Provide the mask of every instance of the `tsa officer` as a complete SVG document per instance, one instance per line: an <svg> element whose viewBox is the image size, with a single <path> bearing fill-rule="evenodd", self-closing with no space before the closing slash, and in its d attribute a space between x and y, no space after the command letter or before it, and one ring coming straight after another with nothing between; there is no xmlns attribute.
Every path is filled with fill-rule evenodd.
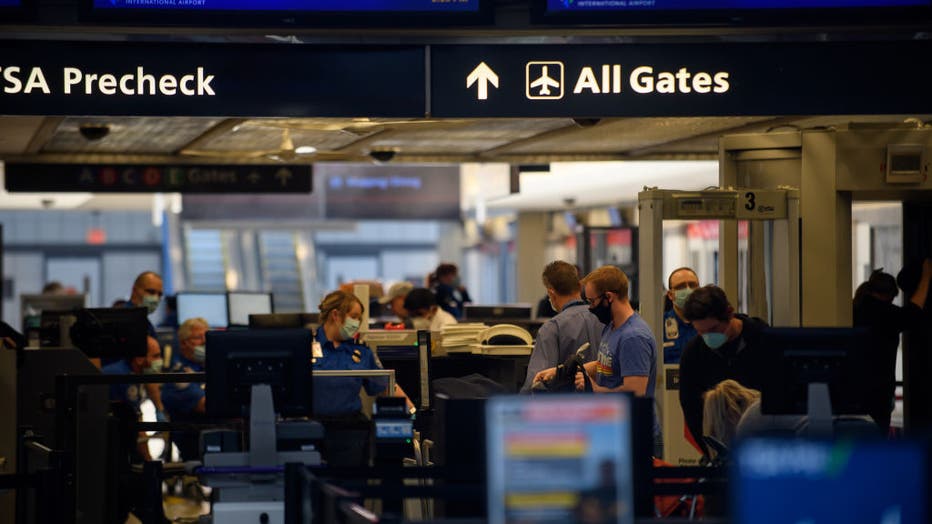
<svg viewBox="0 0 932 524"><path fill-rule="evenodd" d="M324 445L325 457L332 466L361 466L367 464L371 424L362 412L360 389L364 388L368 395L387 395L387 378L337 377L315 377L313 381L313 395L314 417L324 425L326 432ZM354 338L359 329L364 308L360 300L353 294L338 290L327 295L319 306L321 326L317 330L312 346L312 362L314 370L371 370L382 369L381 363L368 347L355 343ZM393 395L405 397L408 408L413 414L414 406L396 383Z"/></svg>
<svg viewBox="0 0 932 524"><path fill-rule="evenodd" d="M696 337L697 332L690 322L686 320L683 311L686 301L691 293L700 286L698 277L694 270L688 267L682 267L673 271L668 278L668 290L665 295L673 306L664 313L663 336L663 346L664 364L678 364L682 353L689 341Z"/></svg>

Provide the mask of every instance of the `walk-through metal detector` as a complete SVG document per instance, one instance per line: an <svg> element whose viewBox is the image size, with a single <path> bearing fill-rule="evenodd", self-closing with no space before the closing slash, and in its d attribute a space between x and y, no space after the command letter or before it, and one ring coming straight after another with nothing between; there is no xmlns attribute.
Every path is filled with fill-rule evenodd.
<svg viewBox="0 0 932 524"><path fill-rule="evenodd" d="M663 220L720 220L718 267L719 284L736 306L740 279L746 279L748 314L766 319L773 325L796 326L800 324L800 246L799 192L793 188L770 189L717 189L694 192L645 188L639 195L639 222L640 314L655 334L658 349L657 362L658 375L655 394L664 437L664 459L676 465L693 465L698 463L699 453L685 440L683 415L679 403L679 364L663 364L663 297L667 284L663 266ZM739 275L738 252L738 221L750 220L747 275Z"/></svg>

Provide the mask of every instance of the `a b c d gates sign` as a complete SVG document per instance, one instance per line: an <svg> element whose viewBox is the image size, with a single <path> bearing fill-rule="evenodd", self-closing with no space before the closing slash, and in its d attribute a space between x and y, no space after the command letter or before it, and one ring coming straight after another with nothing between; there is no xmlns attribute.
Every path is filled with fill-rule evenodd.
<svg viewBox="0 0 932 524"><path fill-rule="evenodd" d="M234 44L32 41L0 40L0 115L21 115L321 117L385 117L396 118L684 116L792 115L932 113L932 97L928 96L932 70L924 65L932 50L930 41L759 43L588 44L571 45L441 45L331 46L291 44Z"/></svg>

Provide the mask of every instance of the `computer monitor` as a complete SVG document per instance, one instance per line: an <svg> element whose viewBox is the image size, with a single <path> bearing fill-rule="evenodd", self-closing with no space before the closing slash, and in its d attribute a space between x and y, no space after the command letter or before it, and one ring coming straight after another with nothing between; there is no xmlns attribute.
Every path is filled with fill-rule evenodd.
<svg viewBox="0 0 932 524"><path fill-rule="evenodd" d="M273 311L273 301L271 293L255 292L247 292L237 291L227 293L228 300L229 322L229 326L249 326L249 314L271 314Z"/></svg>
<svg viewBox="0 0 932 524"><path fill-rule="evenodd" d="M855 523L928 523L928 450L923 444L904 440L888 441L821 441L767 438L744 440L735 450L729 485L731 490L732 520L735 524L820 523L824 522Z"/></svg>
<svg viewBox="0 0 932 524"><path fill-rule="evenodd" d="M464 306L464 319L468 321L487 320L532 320L532 306L523 304L507 305L476 305L468 304Z"/></svg>
<svg viewBox="0 0 932 524"><path fill-rule="evenodd" d="M586 522L630 524L634 522L633 499L633 467L631 409L628 397L623 395L554 395L539 397L491 397L486 406L486 431L488 486L488 523L493 524Z"/></svg>
<svg viewBox="0 0 932 524"><path fill-rule="evenodd" d="M315 325L319 324L319 313L285 313L263 314L248 314L248 325L250 329L290 329L305 328L311 325Z"/></svg>
<svg viewBox="0 0 932 524"><path fill-rule="evenodd" d="M42 311L71 311L86 307L86 294L62 295L40 294L22 294L20 298L20 309L22 317L22 331L28 338L31 331L36 332L40 327Z"/></svg>
<svg viewBox="0 0 932 524"><path fill-rule="evenodd" d="M766 328L761 336L762 348L769 363L768 370L762 390L761 409L764 414L806 414L808 402L808 384L813 383L826 383L829 387L833 414L868 414L869 389L865 386L874 382L869 363L868 333L865 329L843 328Z"/></svg>
<svg viewBox="0 0 932 524"><path fill-rule="evenodd" d="M190 318L200 317L205 319L211 328L226 328L229 324L229 317L227 305L227 298L225 293L191 292L178 292L177 297L177 314L180 323Z"/></svg>
<svg viewBox="0 0 932 524"><path fill-rule="evenodd" d="M246 416L250 402L251 387L255 384L267 384L271 387L276 412L284 416L310 416L312 409L312 381L310 357L312 338L311 332L305 329L265 330L209 331L206 337L206 406L208 414L213 417L235 417Z"/></svg>
<svg viewBox="0 0 932 524"><path fill-rule="evenodd" d="M145 307L121 308L91 308L77 310L74 314L74 323L70 329L71 342L89 357L94 358L122 359L145 356L148 350L147 338L148 334L148 311Z"/></svg>

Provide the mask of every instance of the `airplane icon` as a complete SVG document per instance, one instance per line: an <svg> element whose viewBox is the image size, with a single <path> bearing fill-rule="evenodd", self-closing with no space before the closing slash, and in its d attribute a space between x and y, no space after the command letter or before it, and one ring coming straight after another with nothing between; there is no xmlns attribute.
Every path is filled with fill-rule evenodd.
<svg viewBox="0 0 932 524"><path fill-rule="evenodd" d="M529 99L561 99L563 96L564 67L562 62L550 61L536 61L526 63L526 97Z"/></svg>
<svg viewBox="0 0 932 524"><path fill-rule="evenodd" d="M539 95L543 96L547 95L551 95L550 87L559 88L561 84L549 76L549 66L545 65L542 68L542 76L530 84L530 88L540 88Z"/></svg>

